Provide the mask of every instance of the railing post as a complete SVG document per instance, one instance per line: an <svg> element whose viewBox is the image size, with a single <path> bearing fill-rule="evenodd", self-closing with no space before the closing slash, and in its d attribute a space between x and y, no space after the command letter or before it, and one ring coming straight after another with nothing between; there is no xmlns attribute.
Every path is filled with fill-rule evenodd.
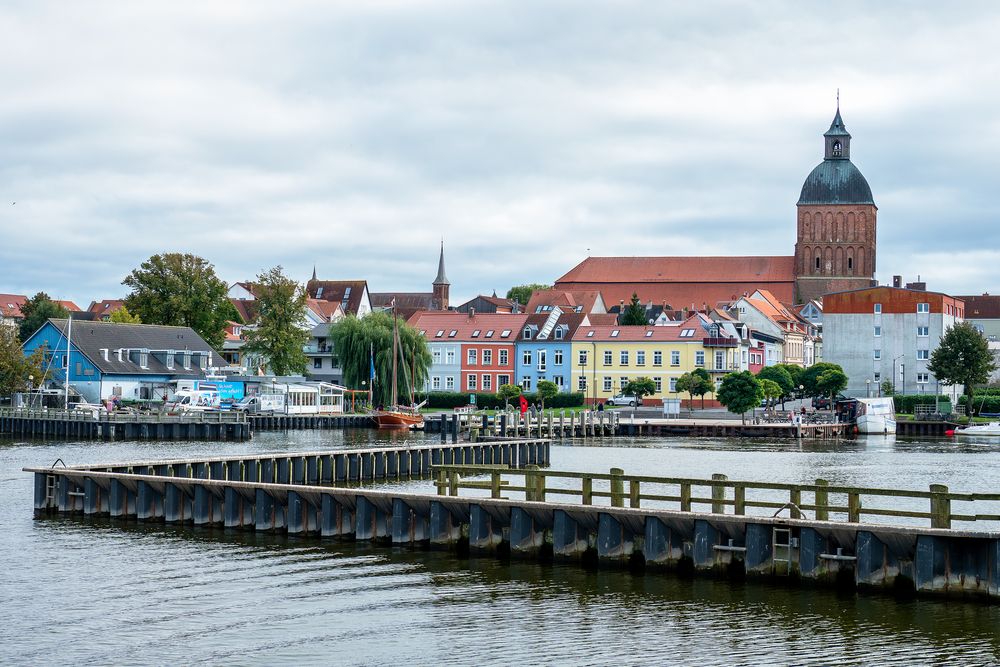
<svg viewBox="0 0 1000 667"><path fill-rule="evenodd" d="M611 506L616 507L624 507L624 484L623 477L624 473L623 469L613 467L610 471L611 477L610 484L611 502Z"/></svg>
<svg viewBox="0 0 1000 667"><path fill-rule="evenodd" d="M790 517L793 519L800 519L802 515L800 510L801 502L801 489L797 487L789 490Z"/></svg>
<svg viewBox="0 0 1000 667"><path fill-rule="evenodd" d="M537 484L536 477L536 471L540 468L536 465L531 464L524 467L524 473L525 501L536 501Z"/></svg>
<svg viewBox="0 0 1000 667"><path fill-rule="evenodd" d="M630 507L635 508L640 508L640 482L637 480L629 480L629 497Z"/></svg>
<svg viewBox="0 0 1000 667"><path fill-rule="evenodd" d="M711 493L712 499L712 513L725 513L725 506L723 501L725 500L725 487L720 484L713 484ZM718 482L726 481L729 478L724 474L717 474L712 474L712 480Z"/></svg>
<svg viewBox="0 0 1000 667"><path fill-rule="evenodd" d="M460 475L456 472L449 472L449 495L454 496L458 496L459 488Z"/></svg>
<svg viewBox="0 0 1000 667"><path fill-rule="evenodd" d="M744 515L746 507L745 492L746 494L746 487L741 484L734 484L734 514L739 515Z"/></svg>
<svg viewBox="0 0 1000 667"><path fill-rule="evenodd" d="M815 517L816 520L825 521L829 520L828 504L829 506L829 493L827 489L829 482L821 478L815 480L815 486L824 488L817 488L814 493Z"/></svg>
<svg viewBox="0 0 1000 667"><path fill-rule="evenodd" d="M436 483L438 495L446 495L446 475L445 471L439 469L437 472L437 479Z"/></svg>
<svg viewBox="0 0 1000 667"><path fill-rule="evenodd" d="M682 482L680 485L680 499L681 511L686 512L691 512L691 484L687 482Z"/></svg>
<svg viewBox="0 0 1000 667"><path fill-rule="evenodd" d="M931 497L930 502L931 524L932 528L938 528L951 529L951 500L947 496L949 490L946 485L937 484L933 484L929 486L931 493L935 495Z"/></svg>
<svg viewBox="0 0 1000 667"><path fill-rule="evenodd" d="M593 497L593 480L590 476L582 478L582 504L591 506Z"/></svg>
<svg viewBox="0 0 1000 667"><path fill-rule="evenodd" d="M491 474L491 498L499 499L501 496L501 476L499 471L493 471Z"/></svg>
<svg viewBox="0 0 1000 667"><path fill-rule="evenodd" d="M848 493L848 521L852 523L860 523L861 507L861 502L860 493L856 491L852 491Z"/></svg>

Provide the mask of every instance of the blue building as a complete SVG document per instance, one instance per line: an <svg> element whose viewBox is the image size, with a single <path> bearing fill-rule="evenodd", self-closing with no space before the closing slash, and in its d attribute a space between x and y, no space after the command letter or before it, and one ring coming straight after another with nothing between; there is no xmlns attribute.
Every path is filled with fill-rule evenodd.
<svg viewBox="0 0 1000 667"><path fill-rule="evenodd" d="M171 382L182 379L203 380L208 370L225 363L220 354L215 351L190 327L111 323L98 321L73 321L67 350L68 319L50 319L23 344L24 354L29 355L39 348L45 349L45 365L51 372L50 385L64 387L68 365L70 387L89 402L96 402L116 396L129 400L162 398L171 388Z"/></svg>
<svg viewBox="0 0 1000 667"><path fill-rule="evenodd" d="M572 370L571 338L580 325L590 326L587 313L564 313L557 305L548 312L529 315L517 340L515 355L515 372L516 382L526 391L536 391L539 381L545 380L553 381L563 392L576 391L571 385Z"/></svg>

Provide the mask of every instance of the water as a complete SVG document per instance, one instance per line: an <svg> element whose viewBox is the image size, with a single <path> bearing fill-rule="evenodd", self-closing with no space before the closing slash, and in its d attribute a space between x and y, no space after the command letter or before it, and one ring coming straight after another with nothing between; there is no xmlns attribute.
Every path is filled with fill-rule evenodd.
<svg viewBox="0 0 1000 667"><path fill-rule="evenodd" d="M902 603L887 597L702 580L687 581L665 574L634 575L617 571L588 572L574 565L504 564L490 558L460 559L444 553L207 530L59 518L32 519L32 479L20 467L46 465L61 457L69 464L245 452L312 450L345 445L370 445L374 432L263 433L250 443L0 443L0 662L7 664L73 663L80 664L388 664L667 664L1000 664L1000 606L921 600ZM898 441L875 438L842 445L672 439L637 441L634 446L552 447L555 468L604 471L615 465L635 474L704 477L719 471L733 478L807 483L820 476L832 483L922 489L937 481L959 491L1000 489L1000 456L991 444Z"/></svg>

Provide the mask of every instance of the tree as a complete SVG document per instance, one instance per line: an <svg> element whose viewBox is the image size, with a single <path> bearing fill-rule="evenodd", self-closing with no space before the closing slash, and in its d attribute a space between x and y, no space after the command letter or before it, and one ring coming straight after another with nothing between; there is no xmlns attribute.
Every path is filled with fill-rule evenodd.
<svg viewBox="0 0 1000 667"><path fill-rule="evenodd" d="M142 324L141 318L129 312L128 308L124 305L110 313L109 321L113 323L134 324Z"/></svg>
<svg viewBox="0 0 1000 667"><path fill-rule="evenodd" d="M940 382L950 386L963 384L970 416L974 406L973 397L975 385L985 384L997 366L986 340L969 322L962 322L949 327L938 346L931 355L927 368Z"/></svg>
<svg viewBox="0 0 1000 667"><path fill-rule="evenodd" d="M537 387L537 394L541 402L542 408L544 410L545 401L554 398L559 392L559 387L554 382L546 380L539 380Z"/></svg>
<svg viewBox="0 0 1000 667"><path fill-rule="evenodd" d="M633 293L629 305L625 307L619 316L618 320L620 325L624 326L631 325L648 325L645 307L640 303L637 293Z"/></svg>
<svg viewBox="0 0 1000 667"><path fill-rule="evenodd" d="M894 384L892 380L887 379L882 382L880 386L882 395L887 396L893 396L895 393L895 389Z"/></svg>
<svg viewBox="0 0 1000 667"><path fill-rule="evenodd" d="M11 396L15 393L29 390L41 386L47 377L44 358L44 348L38 348L30 355L24 355L16 330L12 327L0 325L0 396L5 397Z"/></svg>
<svg viewBox="0 0 1000 667"><path fill-rule="evenodd" d="M656 388L655 383L651 378L645 377L639 377L629 381L623 389L623 394L628 395L635 395L637 404L641 403L643 396L652 395L656 393Z"/></svg>
<svg viewBox="0 0 1000 667"><path fill-rule="evenodd" d="M309 341L309 333L304 327L307 294L300 284L284 275L281 265L257 275L254 290L259 312L255 327L246 329L244 353L259 355L264 359L268 369L275 375L292 375L305 373L307 358L302 348Z"/></svg>
<svg viewBox="0 0 1000 667"><path fill-rule="evenodd" d="M505 409L509 406L509 401L521 395L521 387L514 384L504 384L499 387L497 391L497 395L504 400L505 405Z"/></svg>
<svg viewBox="0 0 1000 667"><path fill-rule="evenodd" d="M523 306L527 304L533 292L541 290L548 290L552 287L544 284L531 283L523 285L511 287L506 294L507 299L516 301Z"/></svg>
<svg viewBox="0 0 1000 667"><path fill-rule="evenodd" d="M698 380L689 391L695 395L701 397L701 408L704 409L704 397L706 393L715 393L715 384L710 375L704 368L697 368L690 374Z"/></svg>
<svg viewBox="0 0 1000 667"><path fill-rule="evenodd" d="M762 381L766 380L771 381L778 385L781 393L779 395L782 401L784 408L784 401L787 397L791 397L797 387L794 383L791 375L785 367L776 365L762 368L757 375L758 379Z"/></svg>
<svg viewBox="0 0 1000 667"><path fill-rule="evenodd" d="M764 397L764 391L756 376L748 371L728 373L724 376L719 390L717 394L718 400L732 412L741 414L741 419L745 424L745 412L757 406Z"/></svg>
<svg viewBox="0 0 1000 667"><path fill-rule="evenodd" d="M772 367L784 369L789 375L792 381L793 392L797 390L802 383L802 375L805 370L802 366L780 363L782 364L776 364Z"/></svg>
<svg viewBox="0 0 1000 667"><path fill-rule="evenodd" d="M360 318L350 315L331 325L329 335L342 370L344 381L347 386L360 389L369 387L373 350L374 356L375 376L372 391L375 404L391 404L392 354L393 315L388 312L375 312ZM426 385L429 370L432 360L426 341L419 331L402 320L397 319L400 342L397 377L398 397L403 397Z"/></svg>
<svg viewBox="0 0 1000 667"><path fill-rule="evenodd" d="M766 398L768 402L768 407L773 407L777 401L778 398L783 398L785 395L780 385L776 382L770 379L765 378L761 379L758 373L758 380L761 386L764 398Z"/></svg>
<svg viewBox="0 0 1000 667"><path fill-rule="evenodd" d="M828 395L825 391L817 386L817 381L820 375L829 370L836 370L843 373L842 367L836 364L825 362L819 362L805 369L802 373L799 382L804 388L804 392L805 396L818 397Z"/></svg>
<svg viewBox="0 0 1000 667"><path fill-rule="evenodd" d="M220 348L223 342L226 323L235 311L227 296L228 286L216 274L213 266L202 258L190 254L166 253L152 256L129 274L122 282L133 291L124 300L128 309L145 323L190 327L213 347Z"/></svg>
<svg viewBox="0 0 1000 667"><path fill-rule="evenodd" d="M23 317L19 329L20 340L23 344L33 334L50 318L63 319L69 317L69 311L61 305L55 302L44 292L38 292L21 306L21 310Z"/></svg>
<svg viewBox="0 0 1000 667"><path fill-rule="evenodd" d="M844 390L847 386L848 382L848 377L841 370L833 369L829 369L820 374L817 378L815 384L816 390L820 392L825 396L829 396L831 400L831 406L834 402L837 394Z"/></svg>

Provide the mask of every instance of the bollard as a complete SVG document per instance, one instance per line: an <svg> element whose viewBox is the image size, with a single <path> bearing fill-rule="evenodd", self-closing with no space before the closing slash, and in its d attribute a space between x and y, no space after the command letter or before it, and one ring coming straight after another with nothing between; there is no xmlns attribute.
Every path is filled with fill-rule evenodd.
<svg viewBox="0 0 1000 667"><path fill-rule="evenodd" d="M817 488L814 493L815 519L821 521L825 521L829 519L828 504L829 506L829 492L825 487L829 487L829 482L820 478L815 480L815 485L822 488Z"/></svg>
<svg viewBox="0 0 1000 667"><path fill-rule="evenodd" d="M721 485L713 485L711 494L712 498L712 513L721 514L725 513L725 487ZM715 481L724 481L729 480L727 476L723 474L713 474L711 478Z"/></svg>
<svg viewBox="0 0 1000 667"><path fill-rule="evenodd" d="M947 496L949 488L945 485L937 484L932 484L929 488L933 495L930 500L930 508L932 528L940 528L951 529L951 500Z"/></svg>
<svg viewBox="0 0 1000 667"><path fill-rule="evenodd" d="M610 482L611 504L614 507L624 507L624 481L622 478L624 474L623 470L619 468L611 468L610 473L612 478Z"/></svg>
<svg viewBox="0 0 1000 667"><path fill-rule="evenodd" d="M852 523L860 523L861 507L861 503L860 494L857 492L848 492L848 521Z"/></svg>
<svg viewBox="0 0 1000 667"><path fill-rule="evenodd" d="M452 443L458 443L459 428L460 430L459 414L452 414L452 426L451 439Z"/></svg>
<svg viewBox="0 0 1000 667"><path fill-rule="evenodd" d="M441 425L440 423L440 443L446 443L447 439L447 423L447 414L443 413L440 416Z"/></svg>

